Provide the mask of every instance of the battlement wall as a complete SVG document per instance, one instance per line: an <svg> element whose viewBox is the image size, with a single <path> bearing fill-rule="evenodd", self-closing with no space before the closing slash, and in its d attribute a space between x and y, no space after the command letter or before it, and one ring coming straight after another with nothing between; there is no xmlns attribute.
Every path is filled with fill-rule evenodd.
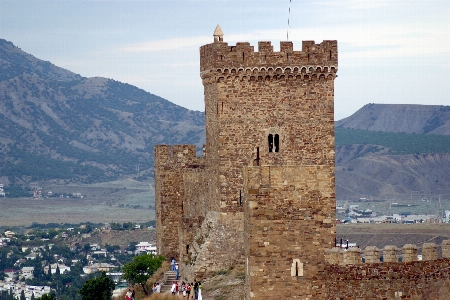
<svg viewBox="0 0 450 300"><path fill-rule="evenodd" d="M325 258L327 262L324 273L326 279L325 288L325 299L446 299L450 299L450 241L445 241L441 244L442 252L442 258L438 257L438 246L433 243L427 243L422 246L422 260L418 260L418 247L410 243L399 249L394 246L385 246L382 251L384 260L380 263L380 250L373 246L367 247L364 251L366 263L362 263L361 249L355 248L350 248L346 251L336 248L326 251ZM399 251L401 251L402 261L399 261Z"/></svg>
<svg viewBox="0 0 450 300"><path fill-rule="evenodd" d="M204 158L196 156L196 145L158 145L154 147L155 167L155 199L157 242L158 248L161 254L167 257L174 257L178 259L179 253L179 243L178 230L180 226L179 219L182 216L184 208L183 204L185 197L185 191L184 174L191 169L203 169L206 162Z"/></svg>
<svg viewBox="0 0 450 300"><path fill-rule="evenodd" d="M156 145L154 148L155 165L157 162L161 164L168 162L172 163L177 161L180 162L184 160L188 160L198 158L200 158L196 156L196 145L189 145L186 144L182 145Z"/></svg>
<svg viewBox="0 0 450 300"><path fill-rule="evenodd" d="M346 250L338 247L333 248L325 251L325 261L329 264L345 266L345 265L370 264L380 263L407 262L419 261L419 248L413 244L407 244L400 248L390 245L385 246L384 249L379 249L374 246L367 246L364 251L359 248L350 248ZM426 261L437 260L439 257L438 245L434 243L424 243L421 250L421 260ZM442 242L441 247L442 258L450 258L450 240L446 240Z"/></svg>
<svg viewBox="0 0 450 300"><path fill-rule="evenodd" d="M202 78L211 73L228 71L233 75L233 68L235 73L246 71L245 67L251 68L256 66L259 70L270 71L266 68L277 66L282 70L289 66L293 72L297 71L304 67L308 66L305 71L318 66L325 67L336 70L338 65L338 56L337 41L333 40L327 40L317 45L314 41L302 41L302 51L294 51L292 42L280 42L280 52L274 52L271 42L263 41L258 43L258 52L254 52L254 47L247 42L241 42L236 44L236 46L228 46L228 43L220 42L205 45L200 48L200 69Z"/></svg>

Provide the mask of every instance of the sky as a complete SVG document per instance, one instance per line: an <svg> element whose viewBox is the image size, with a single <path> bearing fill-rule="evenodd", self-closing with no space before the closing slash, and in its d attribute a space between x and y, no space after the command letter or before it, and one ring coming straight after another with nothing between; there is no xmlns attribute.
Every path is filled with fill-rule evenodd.
<svg viewBox="0 0 450 300"><path fill-rule="evenodd" d="M314 40L317 44L324 40L338 40L339 67L335 84L335 121L349 116L368 103L416 104L450 105L450 0L405 1L373 0L332 0L326 1L270 0L243 0L239 1L211 0L196 1L192 0L104 1L42 1L0 0L0 38L10 41L27 53L86 77L102 76L133 85L189 109L204 111L203 88L199 73L199 46L213 42L213 31L219 23L224 33L224 41L231 45L245 41L257 48L257 41L272 41L275 50L279 52L279 41L285 41L289 31L289 40L293 42L295 51L301 51L301 40Z"/></svg>

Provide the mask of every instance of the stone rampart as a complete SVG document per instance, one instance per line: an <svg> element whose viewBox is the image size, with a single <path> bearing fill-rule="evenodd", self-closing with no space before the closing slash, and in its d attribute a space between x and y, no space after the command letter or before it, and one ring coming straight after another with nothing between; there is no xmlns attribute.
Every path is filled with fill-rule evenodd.
<svg viewBox="0 0 450 300"><path fill-rule="evenodd" d="M374 246L368 246L363 250L356 248L348 248L348 249L337 247L325 250L325 261L329 264L345 265L356 264L365 264L387 262L409 262L422 260L425 261L437 260L439 256L438 246L434 243L424 243L422 246L421 255L419 259L419 248L413 244L406 244L401 248L391 245L384 246L384 249L379 249ZM450 240L444 240L441 245L442 258L450 258Z"/></svg>
<svg viewBox="0 0 450 300"><path fill-rule="evenodd" d="M184 193L185 189L183 180L185 171L192 168L196 169L204 166L204 159L196 156L196 145L176 145L172 146L166 145L159 145L154 147L155 167L155 198L157 244L159 253L169 258L174 257L178 259L179 253L179 237L178 230L180 225L179 220L183 213L183 200L185 197Z"/></svg>
<svg viewBox="0 0 450 300"><path fill-rule="evenodd" d="M358 248L350 248L346 250L339 248L333 248L325 251L325 259L327 263L324 274L326 279L325 288L325 299L446 299L450 298L450 241L445 241L441 244L443 256L438 258L438 246L433 243L426 243L422 245L422 260L419 260L418 253L419 248L412 244L404 245L401 249L394 246L385 246L383 250L370 245L363 251Z"/></svg>
<svg viewBox="0 0 450 300"><path fill-rule="evenodd" d="M258 52L254 52L254 47L247 42L242 42L238 43L234 46L228 46L228 43L222 42L214 43L205 45L200 48L200 69L202 78L210 73L216 71L221 72L227 70L232 74L234 68L236 74L250 70L252 73L256 68L260 71L275 71L275 73L282 71L287 67L293 72L300 70L302 67L306 67L304 71L309 71L311 67L314 71L319 67L325 67L331 70L331 68L337 69L338 59L337 41L333 40L317 44L313 41L302 41L302 51L294 51L292 42L280 42L280 52L274 52L271 42L265 41L258 42ZM242 67L248 65L248 69Z"/></svg>

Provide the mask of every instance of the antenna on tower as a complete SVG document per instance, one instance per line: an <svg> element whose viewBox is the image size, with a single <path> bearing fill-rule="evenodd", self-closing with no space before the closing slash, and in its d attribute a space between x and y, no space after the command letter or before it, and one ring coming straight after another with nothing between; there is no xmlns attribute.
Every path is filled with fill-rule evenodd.
<svg viewBox="0 0 450 300"><path fill-rule="evenodd" d="M289 41L289 37L290 29L291 28L290 25L290 18L291 6L292 0L289 0L289 5L288 16L288 20L287 35L287 41Z"/></svg>

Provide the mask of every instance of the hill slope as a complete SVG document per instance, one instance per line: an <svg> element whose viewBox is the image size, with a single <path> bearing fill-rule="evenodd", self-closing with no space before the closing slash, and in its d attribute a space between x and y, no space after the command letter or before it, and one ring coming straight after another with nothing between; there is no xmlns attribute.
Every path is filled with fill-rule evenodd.
<svg viewBox="0 0 450 300"><path fill-rule="evenodd" d="M349 117L336 122L336 193L337 199L357 199L361 197L370 197L381 198L412 194L435 195L441 194L450 199L450 106L404 105L368 104Z"/></svg>
<svg viewBox="0 0 450 300"><path fill-rule="evenodd" d="M143 174L153 175L153 145L164 143L195 143L200 146L204 143L204 113L187 110L164 99L127 84L100 77L86 78L38 59L22 51L11 43L0 39L0 154L0 175L3 183L23 183L35 180L53 178L75 178L87 182L107 180L135 172L138 164Z"/></svg>
<svg viewBox="0 0 450 300"><path fill-rule="evenodd" d="M352 115L348 117L336 122L336 127L374 131L391 132L398 132L422 134L450 135L450 106L424 105L394 104L367 104Z"/></svg>

